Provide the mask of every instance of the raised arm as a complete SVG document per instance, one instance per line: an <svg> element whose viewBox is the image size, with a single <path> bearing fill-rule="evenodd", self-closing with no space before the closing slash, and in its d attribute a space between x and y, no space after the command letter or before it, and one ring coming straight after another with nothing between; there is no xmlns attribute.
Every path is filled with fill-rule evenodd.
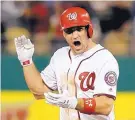
<svg viewBox="0 0 135 120"><path fill-rule="evenodd" d="M18 37L14 39L15 43L16 50L18 57L19 60L23 68L24 75L25 79L26 82L28 87L30 90L34 95L37 99L41 99L44 98L44 92L52 91L44 84L44 83L42 79L40 74L36 68L32 60L32 58L34 51L34 46L31 42L29 38L28 40L24 35L19 37Z"/></svg>

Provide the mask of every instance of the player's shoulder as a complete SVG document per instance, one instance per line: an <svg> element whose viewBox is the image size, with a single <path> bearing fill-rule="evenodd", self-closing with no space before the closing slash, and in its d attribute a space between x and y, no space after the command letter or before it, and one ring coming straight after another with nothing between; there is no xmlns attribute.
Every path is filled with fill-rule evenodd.
<svg viewBox="0 0 135 120"><path fill-rule="evenodd" d="M100 60L105 61L112 61L116 63L117 63L117 61L114 55L107 49L100 45L101 49L103 49L101 53L100 51L99 54Z"/></svg>

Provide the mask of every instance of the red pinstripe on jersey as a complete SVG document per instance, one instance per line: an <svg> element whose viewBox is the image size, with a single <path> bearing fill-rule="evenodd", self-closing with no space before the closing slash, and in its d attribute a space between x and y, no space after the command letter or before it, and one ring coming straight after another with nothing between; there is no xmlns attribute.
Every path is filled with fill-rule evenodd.
<svg viewBox="0 0 135 120"><path fill-rule="evenodd" d="M74 78L75 90L76 98L77 96L77 87L75 83L75 78L78 70L82 63L83 62L89 59L93 56L98 52L103 51L101 50L105 50L105 48L101 48L103 49L100 49L93 53L93 54L86 58L81 61L80 62L75 72ZM72 61L71 57L70 53L71 55L71 50L69 50L69 54L67 55L69 55L69 59ZM79 110L78 112L78 116L79 120L81 120Z"/></svg>

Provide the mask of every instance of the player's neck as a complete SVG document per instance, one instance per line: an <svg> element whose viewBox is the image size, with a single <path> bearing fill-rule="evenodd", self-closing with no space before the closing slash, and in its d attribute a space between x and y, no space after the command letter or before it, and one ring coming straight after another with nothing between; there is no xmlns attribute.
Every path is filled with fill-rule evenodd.
<svg viewBox="0 0 135 120"><path fill-rule="evenodd" d="M87 51L91 49L97 45L97 44L90 39L88 44L88 48L85 50Z"/></svg>

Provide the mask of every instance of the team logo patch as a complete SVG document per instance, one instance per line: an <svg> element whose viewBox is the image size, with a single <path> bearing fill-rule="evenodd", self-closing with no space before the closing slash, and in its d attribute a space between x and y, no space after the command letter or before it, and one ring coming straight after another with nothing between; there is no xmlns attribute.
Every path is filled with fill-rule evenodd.
<svg viewBox="0 0 135 120"><path fill-rule="evenodd" d="M115 72L111 71L107 72L104 78L106 83L111 86L115 86L117 82L117 76Z"/></svg>
<svg viewBox="0 0 135 120"><path fill-rule="evenodd" d="M77 13L75 12L73 13L69 13L67 16L69 20L75 20L77 17Z"/></svg>

